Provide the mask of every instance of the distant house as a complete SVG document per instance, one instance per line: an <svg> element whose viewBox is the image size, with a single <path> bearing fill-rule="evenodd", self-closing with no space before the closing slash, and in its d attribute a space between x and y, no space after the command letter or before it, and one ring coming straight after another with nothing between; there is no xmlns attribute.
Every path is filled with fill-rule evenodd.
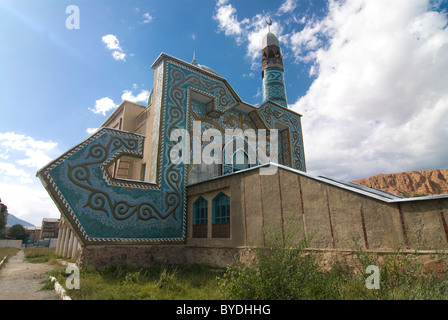
<svg viewBox="0 0 448 320"><path fill-rule="evenodd" d="M38 227L24 226L25 231L29 234L30 243L34 243L40 239L41 235L41 227Z"/></svg>
<svg viewBox="0 0 448 320"><path fill-rule="evenodd" d="M40 231L40 237L41 239L46 238L57 238L59 229L58 227L59 223L60 220L55 218L44 218L42 221L42 225Z"/></svg>

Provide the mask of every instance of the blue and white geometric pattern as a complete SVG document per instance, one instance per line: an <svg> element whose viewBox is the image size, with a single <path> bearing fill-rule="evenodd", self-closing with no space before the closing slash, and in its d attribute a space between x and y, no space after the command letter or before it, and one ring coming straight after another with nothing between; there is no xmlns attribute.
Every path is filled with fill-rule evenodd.
<svg viewBox="0 0 448 320"><path fill-rule="evenodd" d="M280 68L274 67L270 67L272 68L268 68L264 71L263 86L263 90L262 94L263 102L270 101L276 102L278 104L286 108L287 108L287 104L286 91L284 81L284 76L283 72Z"/></svg>
<svg viewBox="0 0 448 320"><path fill-rule="evenodd" d="M68 221L79 238L85 245L102 244L141 244L159 242L181 242L185 240L186 232L186 188L189 164L171 162L170 153L177 143L170 139L172 131L176 129L188 129L190 133L192 120L202 120L202 129L215 128L222 132L227 128L254 129L260 128L275 129L279 122L290 132L290 146L280 146L281 150L288 150L292 157L292 168L306 171L300 122L300 116L273 103L266 103L248 113L240 111L235 108L240 102L230 86L221 78L212 76L189 67L187 63L180 62L165 56L158 69L157 82L163 84L163 89L157 93L160 97L160 103L157 107L160 112L160 130L154 133L159 139L157 161L157 182L153 183L113 179L108 173L108 167L122 156L142 158L145 137L137 134L108 128L103 128L40 170L37 174L64 216ZM286 107L286 97L283 80L283 73L275 68L267 69L265 75L268 99ZM210 110L215 112L213 117L207 117L210 108L192 97L202 94L214 101Z"/></svg>

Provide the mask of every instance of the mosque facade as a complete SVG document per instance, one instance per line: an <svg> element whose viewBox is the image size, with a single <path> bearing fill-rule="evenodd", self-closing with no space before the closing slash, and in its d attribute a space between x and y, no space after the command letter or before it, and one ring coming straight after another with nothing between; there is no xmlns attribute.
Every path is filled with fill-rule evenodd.
<svg viewBox="0 0 448 320"><path fill-rule="evenodd" d="M96 133L44 167L37 174L61 213L61 220L57 253L77 259L79 264L104 265L112 261L123 259L142 265L154 262L183 263L205 263L222 266L233 262L235 254L243 257L252 247L264 244L264 233L268 230L286 235L291 231L297 232L297 239L313 235L311 248L323 250L346 250L354 239L367 250L388 250L402 243L408 250L418 246L431 250L447 249L448 241L447 215L448 199L443 196L408 199L378 190L306 173L304 145L300 114L288 109L282 54L278 38L269 31L263 39L261 68L262 82L262 103L256 106L243 102L227 80L210 68L199 64L195 59L189 63L163 53L153 62L154 84L147 106L124 100Z"/></svg>

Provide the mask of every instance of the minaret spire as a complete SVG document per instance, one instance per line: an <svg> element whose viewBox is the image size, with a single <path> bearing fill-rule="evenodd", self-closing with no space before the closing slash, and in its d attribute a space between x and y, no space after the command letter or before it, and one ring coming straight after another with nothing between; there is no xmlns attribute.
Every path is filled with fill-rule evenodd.
<svg viewBox="0 0 448 320"><path fill-rule="evenodd" d="M265 19L266 24L267 22L268 28L268 32L270 32L270 27L272 24L272 20L273 19L269 18L269 21Z"/></svg>
<svg viewBox="0 0 448 320"><path fill-rule="evenodd" d="M195 65L199 64L196 62L195 55L195 50L193 53L193 62L192 60L191 64Z"/></svg>
<svg viewBox="0 0 448 320"><path fill-rule="evenodd" d="M273 101L287 108L286 92L284 78L284 73L283 56L282 56L278 39L270 30L272 24L272 20L270 17L269 20L265 20L268 26L268 32L263 39L262 48L262 60L261 67L263 83L263 103L267 101Z"/></svg>

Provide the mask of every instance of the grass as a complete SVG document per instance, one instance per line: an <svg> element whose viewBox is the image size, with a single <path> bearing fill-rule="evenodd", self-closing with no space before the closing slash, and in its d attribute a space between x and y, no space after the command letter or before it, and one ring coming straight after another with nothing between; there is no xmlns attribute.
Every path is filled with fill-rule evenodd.
<svg viewBox="0 0 448 320"><path fill-rule="evenodd" d="M55 248L25 248L24 251L25 258L28 262L35 263L48 263L53 264L57 263L57 259L61 258L60 256L55 253Z"/></svg>
<svg viewBox="0 0 448 320"><path fill-rule="evenodd" d="M9 257L16 255L19 250L18 248L6 247L1 247L0 250L0 261L7 255Z"/></svg>
<svg viewBox="0 0 448 320"><path fill-rule="evenodd" d="M422 265L415 254L405 254L399 251L383 256L367 253L358 247L354 248L356 264L348 262L345 256L341 256L333 262L332 268L324 268L320 254L309 254L305 249L308 242L304 240L298 244L285 244L277 238L270 246L257 250L255 258L250 265L237 262L222 271L210 268L204 265L184 266L156 265L149 268L142 268L124 261L112 263L102 270L97 270L92 267L81 268L80 289L67 290L67 294L74 300L197 300L218 300L222 299L239 300L415 300L446 300L448 296L448 278L430 271L422 273ZM366 288L366 280L369 275L364 272L369 265L378 265L380 272L380 290ZM64 286L68 275L62 267L51 272L56 277L59 283Z"/></svg>
<svg viewBox="0 0 448 320"><path fill-rule="evenodd" d="M238 300L416 300L448 300L448 277L432 270L425 270L417 251L413 254L405 253L399 250L385 255L368 253L355 243L352 256L334 254L331 269L322 262L322 254L311 253L306 250L311 239L304 239L297 243L294 236L283 237L277 233L266 237L266 247L255 249L255 256L249 265L237 261L223 270L214 269L204 265L181 266L165 265L154 265L149 268L142 268L125 261L115 262L100 270L87 266L80 270L80 289L67 290L65 283L69 275L65 271L65 267L55 269L50 272L66 290L68 295L74 300L211 300L225 299ZM37 262L51 261L56 257L50 249L27 251L27 259ZM366 274L367 267L373 265L379 267L379 290L367 289L366 280L370 274ZM444 254L432 258L447 271L448 260ZM47 280L43 288L52 289L53 285Z"/></svg>
<svg viewBox="0 0 448 320"><path fill-rule="evenodd" d="M217 285L217 271L203 265L185 266L155 265L149 268L142 268L127 262L122 261L112 263L102 270L97 270L92 267L85 267L80 270L80 289L66 290L68 295L74 300L193 300L197 299L204 300L221 298ZM58 269L51 273L65 289L66 278L70 275L65 273L65 269Z"/></svg>
<svg viewBox="0 0 448 320"><path fill-rule="evenodd" d="M8 259L12 256L16 255L19 250L18 248L7 247L3 247L1 248L0 249L0 262L6 257L4 256L9 256L6 258ZM2 264L2 265L0 268L3 267L4 264L7 263L7 260Z"/></svg>

